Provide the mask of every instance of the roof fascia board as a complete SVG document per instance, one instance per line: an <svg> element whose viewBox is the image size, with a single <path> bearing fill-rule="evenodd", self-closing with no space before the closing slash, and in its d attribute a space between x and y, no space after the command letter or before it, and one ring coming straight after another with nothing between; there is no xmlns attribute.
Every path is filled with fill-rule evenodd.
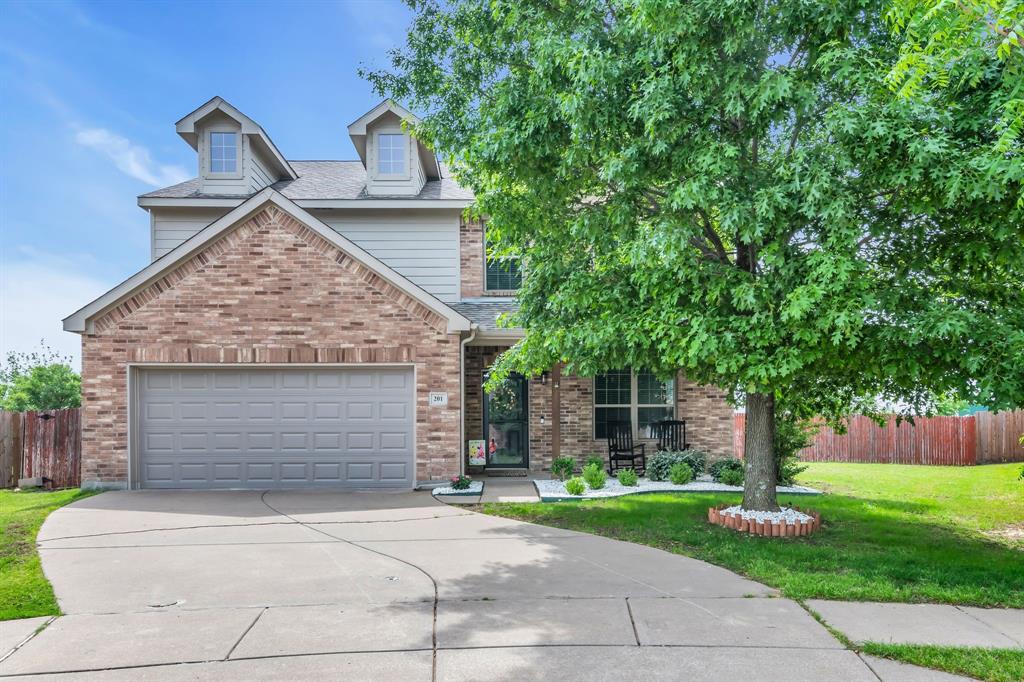
<svg viewBox="0 0 1024 682"><path fill-rule="evenodd" d="M220 235L223 231L255 214L270 202L370 269L432 310L448 320L448 333L470 330L470 321L459 313L393 270L273 189L267 187L169 252L112 289L63 320L64 331L81 333L92 331L90 320L112 308L131 293L157 279L181 262L197 253Z"/></svg>

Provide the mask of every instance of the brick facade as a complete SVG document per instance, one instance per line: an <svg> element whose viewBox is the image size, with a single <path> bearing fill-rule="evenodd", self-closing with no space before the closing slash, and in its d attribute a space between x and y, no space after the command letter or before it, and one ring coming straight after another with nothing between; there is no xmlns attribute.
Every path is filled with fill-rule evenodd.
<svg viewBox="0 0 1024 682"><path fill-rule="evenodd" d="M552 456L552 408L554 391L558 391L560 416L559 435L560 453L581 458L591 454L607 455L607 441L593 439L593 379L562 374L556 390L553 376L544 383L538 377L529 381L529 428L530 470L537 471L550 468ZM676 387L676 416L687 421L687 438L692 447L707 451L715 457L733 457L733 408L726 402L724 392L712 387L698 385L679 375ZM466 440L484 438L482 382L485 370L504 348L489 346L469 346L466 350ZM652 443L647 447L649 454L653 452L653 441L643 441Z"/></svg>
<svg viewBox="0 0 1024 682"><path fill-rule="evenodd" d="M484 295L484 266L483 223L478 220L468 220L464 215L460 217L460 245L461 297L479 297Z"/></svg>
<svg viewBox="0 0 1024 682"><path fill-rule="evenodd" d="M127 379L129 364L160 363L276 363L414 363L416 370L416 477L421 480L447 478L459 471L460 348L458 334L447 334L446 320L274 206L269 206L233 228L191 258L94 321L92 332L83 335L83 391L82 482L125 485L128 473L128 415ZM448 391L448 407L428 407L428 392Z"/></svg>

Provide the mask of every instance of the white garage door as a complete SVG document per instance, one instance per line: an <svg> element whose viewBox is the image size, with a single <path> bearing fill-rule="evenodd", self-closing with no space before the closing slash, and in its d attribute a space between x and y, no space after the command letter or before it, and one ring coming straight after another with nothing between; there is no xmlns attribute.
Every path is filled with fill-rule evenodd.
<svg viewBox="0 0 1024 682"><path fill-rule="evenodd" d="M140 369L136 434L140 485L145 488L250 488L254 489L310 487L412 487L414 480L414 386L412 369L342 368L262 369Z"/></svg>

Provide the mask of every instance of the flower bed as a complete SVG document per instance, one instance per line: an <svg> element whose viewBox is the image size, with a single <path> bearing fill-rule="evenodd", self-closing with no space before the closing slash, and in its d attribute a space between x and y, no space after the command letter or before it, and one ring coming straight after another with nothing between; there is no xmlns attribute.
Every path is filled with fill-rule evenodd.
<svg viewBox="0 0 1024 682"><path fill-rule="evenodd" d="M481 495L484 487L484 481L471 481L468 488L462 489L455 489L450 486L436 487L432 489L432 494L436 496L438 495L449 496L476 496Z"/></svg>
<svg viewBox="0 0 1024 682"><path fill-rule="evenodd" d="M707 480L698 480L682 485L677 485L667 481L650 481L644 477L640 479L637 486L624 486L613 478L609 478L603 488L596 490L588 489L581 495L572 495L567 492L563 481L553 480L537 480L533 481L542 502L579 499L595 499L642 493L669 492L742 492L742 487L726 485ZM822 491L803 486L778 486L778 493L816 495Z"/></svg>
<svg viewBox="0 0 1024 682"><path fill-rule="evenodd" d="M819 512L793 507L783 507L777 512L768 512L748 511L737 505L720 505L708 509L708 519L711 523L736 530L739 532L768 537L793 537L809 535L820 528L821 518Z"/></svg>

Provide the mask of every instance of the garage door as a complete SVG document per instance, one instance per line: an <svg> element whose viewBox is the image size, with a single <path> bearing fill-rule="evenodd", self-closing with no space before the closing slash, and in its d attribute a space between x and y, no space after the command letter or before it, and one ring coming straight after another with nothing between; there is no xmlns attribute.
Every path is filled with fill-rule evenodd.
<svg viewBox="0 0 1024 682"><path fill-rule="evenodd" d="M141 487L154 488L412 487L414 476L414 383L411 369L316 368L312 369L143 369L138 375L137 445Z"/></svg>

